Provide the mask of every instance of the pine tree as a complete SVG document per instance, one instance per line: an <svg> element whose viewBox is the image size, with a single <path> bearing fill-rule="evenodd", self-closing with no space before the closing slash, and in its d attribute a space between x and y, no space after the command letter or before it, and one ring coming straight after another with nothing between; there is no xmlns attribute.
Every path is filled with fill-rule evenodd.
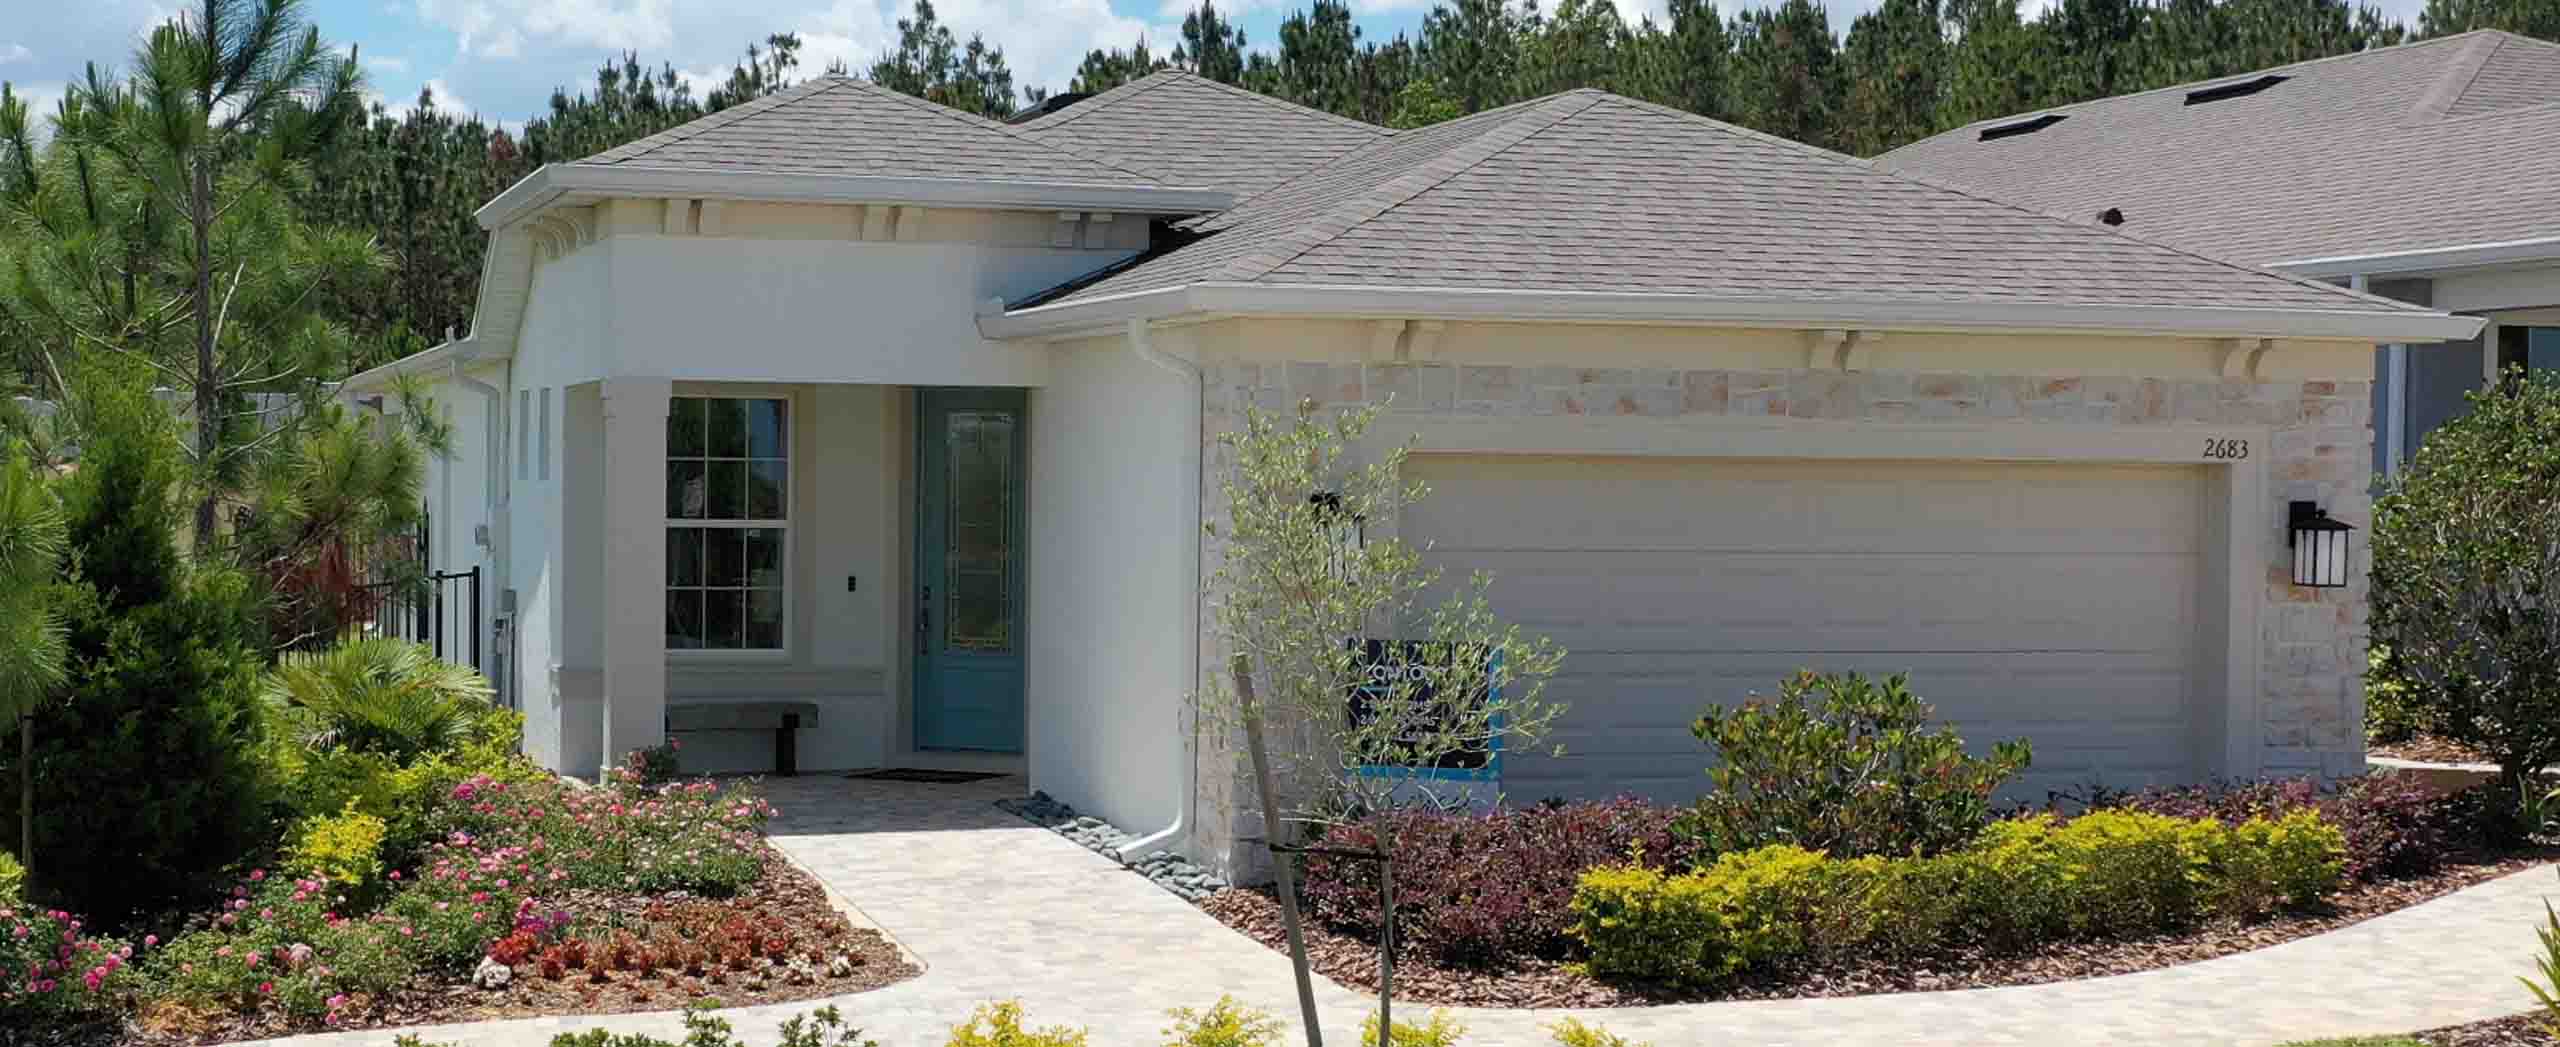
<svg viewBox="0 0 2560 1047"><path fill-rule="evenodd" d="M1669 24L1667 35L1677 76L1672 104L1688 111L1720 119L1729 116L1731 41L1724 20L1712 0L1672 0L1668 8Z"/></svg>
<svg viewBox="0 0 2560 1047"><path fill-rule="evenodd" d="M1510 103L1518 80L1520 33L1517 15L1501 0L1454 0L1435 7L1424 19L1418 46L1423 72L1440 83L1467 113L1478 112Z"/></svg>
<svg viewBox="0 0 2560 1047"><path fill-rule="evenodd" d="M1884 0L1875 10L1859 16L1852 23L1842 58L1848 85L1840 135L1841 147L1857 155L1872 156L1933 133L1944 90L1947 44L1942 34L1938 0Z"/></svg>
<svg viewBox="0 0 2560 1047"><path fill-rule="evenodd" d="M2440 36L2480 29L2500 29L2545 40L2560 40L2560 5L2547 0L2428 0L2419 17L2418 34L2423 37Z"/></svg>
<svg viewBox="0 0 2560 1047"><path fill-rule="evenodd" d="M1733 111L1736 122L1760 131L1827 148L1838 146L1844 81L1826 11L1819 0L1788 0L1777 7L1744 11L1734 19Z"/></svg>
<svg viewBox="0 0 2560 1047"><path fill-rule="evenodd" d="M1202 0L1200 6L1187 14L1182 26L1183 42L1177 46L1172 59L1173 64L1209 79L1228 84L1239 84L1244 76L1247 41L1243 31L1218 13L1212 0Z"/></svg>
<svg viewBox="0 0 2560 1047"><path fill-rule="evenodd" d="M897 47L873 63L866 77L875 84L989 118L1001 119L1012 114L1019 104L1011 73L1001 49L987 43L981 33L975 35L963 46L948 27L940 23L930 0L916 0L911 16L898 20L900 38Z"/></svg>
<svg viewBox="0 0 2560 1047"><path fill-rule="evenodd" d="M2041 24L2026 23L2020 19L2019 0L1950 0L1947 15L1957 34L1950 52L1950 64L1939 127L1955 127L1984 119L2022 112L2044 104L2052 94L2053 56Z"/></svg>

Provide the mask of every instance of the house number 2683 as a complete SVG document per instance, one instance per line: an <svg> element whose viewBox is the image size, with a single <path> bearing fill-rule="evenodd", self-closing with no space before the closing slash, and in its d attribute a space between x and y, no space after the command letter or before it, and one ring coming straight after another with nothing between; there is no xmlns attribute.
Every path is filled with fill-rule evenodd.
<svg viewBox="0 0 2560 1047"><path fill-rule="evenodd" d="M2208 460L2240 460L2248 458L2250 453L2250 446L2248 440L2234 439L2206 438L2203 457Z"/></svg>

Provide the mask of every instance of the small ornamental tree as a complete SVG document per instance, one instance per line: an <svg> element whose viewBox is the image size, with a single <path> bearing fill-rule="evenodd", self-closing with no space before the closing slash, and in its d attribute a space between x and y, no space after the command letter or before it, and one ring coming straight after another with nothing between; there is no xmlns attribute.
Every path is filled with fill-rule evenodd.
<svg viewBox="0 0 2560 1047"><path fill-rule="evenodd" d="M15 721L18 732L19 798L18 857L21 868L33 868L33 779L31 765L33 719L41 704L64 679L65 629L51 602L52 586L66 543L64 516L46 479L14 440L0 440L0 717Z"/></svg>
<svg viewBox="0 0 2560 1047"><path fill-rule="evenodd" d="M1452 584L1404 542L1377 533L1427 490L1401 478L1402 446L1360 465L1352 458L1378 413L1376 405L1326 412L1307 401L1290 417L1249 410L1243 430L1220 437L1233 465L1223 487L1229 514L1209 532L1224 543L1223 564L1212 580L1216 634L1230 660L1228 677L1199 697L1201 728L1243 734L1253 759L1267 843L1279 845L1404 804L1454 805L1487 798L1495 784L1475 774L1434 772L1482 765L1495 753L1535 745L1563 709L1543 696L1563 654L1554 644L1497 621L1486 598L1490 580L1480 575ZM1289 862L1275 854L1304 1006L1311 1003ZM1399 845L1389 820L1378 820L1376 859L1389 886ZM1392 964L1392 919L1385 920L1384 964Z"/></svg>
<svg viewBox="0 0 2560 1047"><path fill-rule="evenodd" d="M2472 396L2472 411L2434 432L2374 506L2372 592L2373 640L2388 646L2410 689L2405 702L2424 708L2424 719L2452 739L2476 746L2497 757L2512 796L2540 769L2560 761L2560 439L2560 384L2517 372L2498 389Z"/></svg>

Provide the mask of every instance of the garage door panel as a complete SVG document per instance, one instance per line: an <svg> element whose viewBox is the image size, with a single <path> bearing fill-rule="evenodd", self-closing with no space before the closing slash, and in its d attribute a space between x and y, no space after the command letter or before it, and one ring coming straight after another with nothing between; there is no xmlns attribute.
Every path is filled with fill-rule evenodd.
<svg viewBox="0 0 2560 1047"><path fill-rule="evenodd" d="M1400 535L1431 546L1425 559L1456 577L1490 571L1493 606L1510 620L1556 639L1569 653L1551 694L1573 706L1550 740L1565 756L1521 752L1506 760L1506 785L1515 796L1609 796L1634 787L1667 800L1689 799L1704 787L1705 752L1687 728L1706 704L1737 702L1802 669L1912 674L1914 688L1980 748L2022 734L2036 744L2036 766L2011 797L2029 800L2097 778L2128 785L2184 778L2200 562L2200 471L2186 468L1940 463L1415 457L1407 467L1435 493L1406 512Z"/></svg>

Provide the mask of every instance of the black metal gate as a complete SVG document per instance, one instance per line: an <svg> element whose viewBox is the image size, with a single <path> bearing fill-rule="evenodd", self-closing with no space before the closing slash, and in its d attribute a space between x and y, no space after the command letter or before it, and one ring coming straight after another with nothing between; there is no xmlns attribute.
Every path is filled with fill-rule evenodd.
<svg viewBox="0 0 2560 1047"><path fill-rule="evenodd" d="M422 589L393 582L374 583L365 588L378 594L373 619L379 634L430 646L439 659L469 666L486 673L483 646L482 569L476 565L462 572L428 572Z"/></svg>

